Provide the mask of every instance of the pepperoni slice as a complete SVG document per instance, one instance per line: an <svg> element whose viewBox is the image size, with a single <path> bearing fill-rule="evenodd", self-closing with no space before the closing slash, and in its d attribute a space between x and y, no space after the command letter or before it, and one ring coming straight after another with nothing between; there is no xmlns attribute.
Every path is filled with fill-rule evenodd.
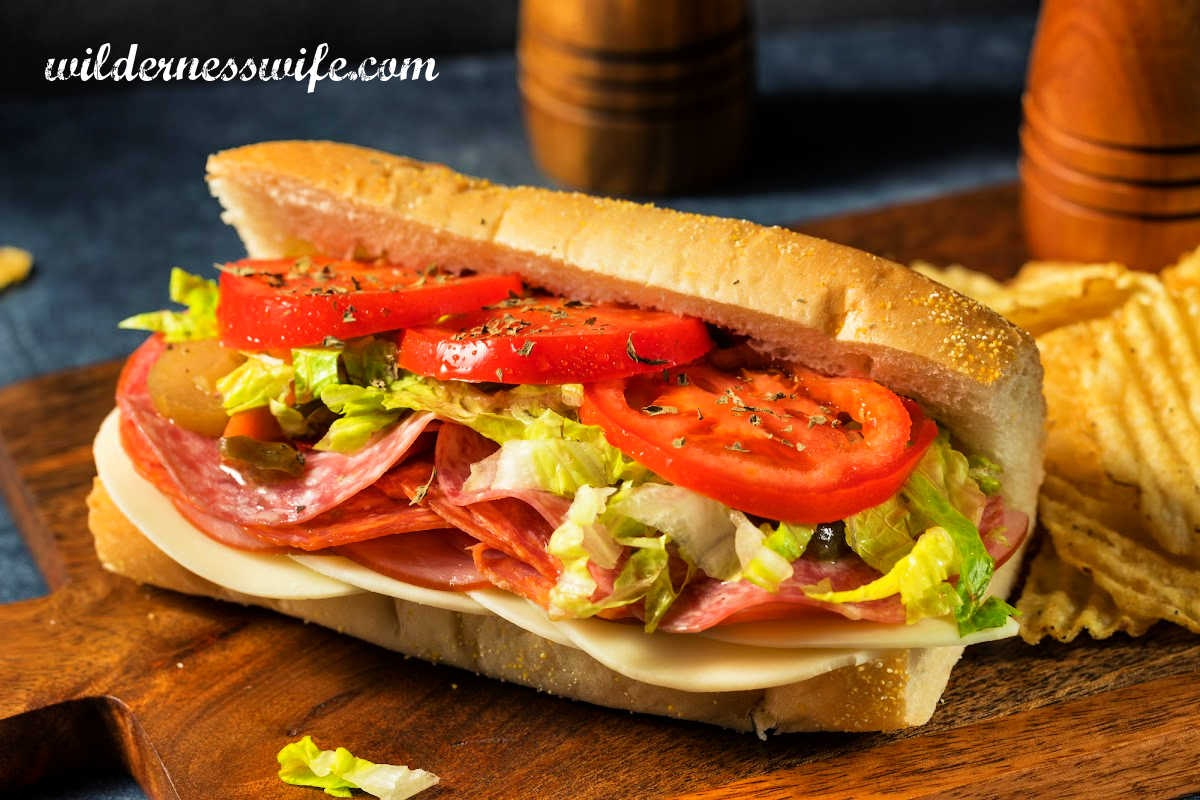
<svg viewBox="0 0 1200 800"><path fill-rule="evenodd" d="M376 539L394 534L432 530L444 527L444 521L430 510L404 502L398 502L374 487L368 487L340 505L304 523L279 526L254 526L246 528L250 534L263 541L307 551L312 551Z"/></svg>

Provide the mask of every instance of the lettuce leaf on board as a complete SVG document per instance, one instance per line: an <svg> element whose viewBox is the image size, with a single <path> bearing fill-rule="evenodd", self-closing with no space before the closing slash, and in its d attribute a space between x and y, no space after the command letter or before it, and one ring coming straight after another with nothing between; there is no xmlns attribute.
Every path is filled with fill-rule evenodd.
<svg viewBox="0 0 1200 800"><path fill-rule="evenodd" d="M300 740L287 745L278 752L277 759L280 766L278 777L287 784L323 789L329 795L345 798L352 797L352 789L360 789L383 800L404 800L439 783L439 777L424 770L386 764L378 764L353 756L347 749L320 750L308 735Z"/></svg>

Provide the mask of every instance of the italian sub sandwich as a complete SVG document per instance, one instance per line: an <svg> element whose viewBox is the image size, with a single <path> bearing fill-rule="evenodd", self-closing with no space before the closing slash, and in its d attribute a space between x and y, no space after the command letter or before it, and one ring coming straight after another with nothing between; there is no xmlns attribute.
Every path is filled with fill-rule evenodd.
<svg viewBox="0 0 1200 800"><path fill-rule="evenodd" d="M121 325L152 332L123 367L114 410L98 433L90 521L100 559L112 571L157 586L277 609L399 651L584 701L756 731L895 729L928 721L964 645L1014 634L1008 594L1034 514L1044 417L1039 359L1031 337L979 305L888 260L782 229L543 189L499 187L440 167L352 146L322 142L270 142L212 155L206 179L250 257L219 265L216 280L173 270L170 297L186 309L139 314Z"/></svg>

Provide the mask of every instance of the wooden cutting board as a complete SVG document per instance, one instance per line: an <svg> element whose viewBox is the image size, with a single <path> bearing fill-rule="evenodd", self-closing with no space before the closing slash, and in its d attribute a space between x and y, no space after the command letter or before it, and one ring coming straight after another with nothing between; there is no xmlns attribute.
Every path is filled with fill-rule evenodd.
<svg viewBox="0 0 1200 800"><path fill-rule="evenodd" d="M1163 624L1143 638L1032 647L1013 640L968 648L930 725L900 734L797 734L764 741L711 727L594 707L413 660L275 614L139 586L100 569L86 528L84 499L94 472L89 445L100 421L110 409L118 365L109 363L52 375L0 389L0 485L53 594L0 608L0 790L68 766L125 765L153 798L317 798L319 792L282 785L275 777L275 753L284 743L308 732L323 746L343 745L366 758L429 768L444 781L421 798L896 797L1030 797L1172 796L1200 789L1200 638ZM904 260L957 261L1005 276L1023 260L1013 186L803 225L805 230Z"/></svg>

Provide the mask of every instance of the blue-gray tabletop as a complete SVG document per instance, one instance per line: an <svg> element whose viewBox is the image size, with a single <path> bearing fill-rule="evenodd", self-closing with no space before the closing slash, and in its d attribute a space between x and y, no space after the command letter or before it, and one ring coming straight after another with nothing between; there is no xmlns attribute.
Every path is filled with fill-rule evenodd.
<svg viewBox="0 0 1200 800"><path fill-rule="evenodd" d="M547 184L529 155L520 116L513 57L502 54L444 59L435 82L322 83L312 95L295 83L150 85L65 96L0 99L0 241L35 253L36 267L27 282L0 292L0 386L40 374L122 356L135 346L140 336L114 327L126 315L164 306L168 266L201 271L243 252L233 231L222 224L202 179L206 154L240 144L279 138L322 138L351 142L448 164L461 171L506 183ZM780 224L1015 179L1020 93L1034 22L1029 16L964 22L900 23L763 33L758 47L758 107L753 154L745 176L710 193L659 199L666 206ZM47 590L5 508L0 501L0 603L37 596ZM129 777L116 772L53 776L23 793L25 797L135 798L144 796Z"/></svg>

